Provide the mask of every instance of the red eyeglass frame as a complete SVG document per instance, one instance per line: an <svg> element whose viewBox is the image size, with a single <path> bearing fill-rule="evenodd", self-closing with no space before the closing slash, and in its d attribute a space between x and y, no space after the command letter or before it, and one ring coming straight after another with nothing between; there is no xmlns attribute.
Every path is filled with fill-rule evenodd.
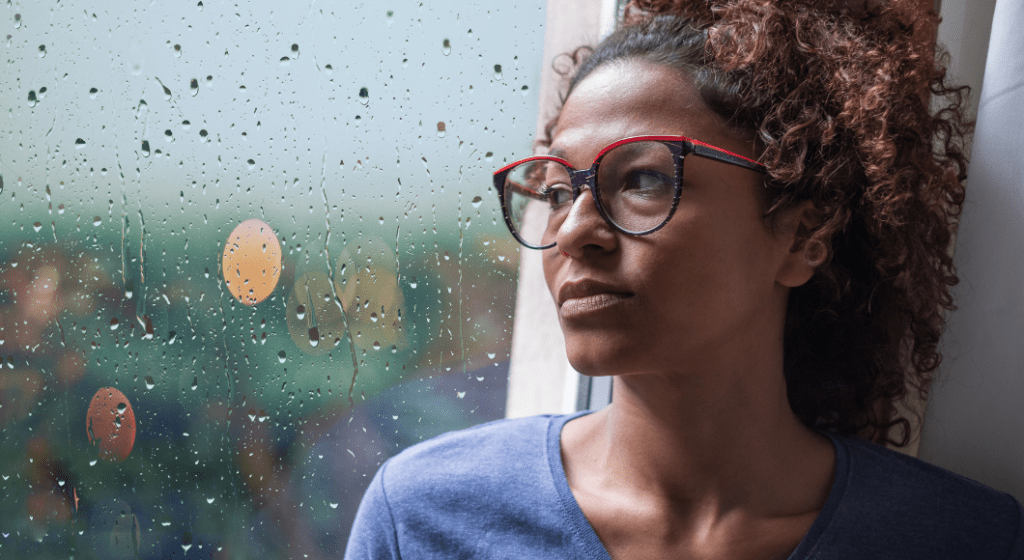
<svg viewBox="0 0 1024 560"><path fill-rule="evenodd" d="M516 161L501 168L493 173L493 183L498 195L506 225L513 236L520 244L533 249L545 249L553 247L557 244L533 245L521 238L512 222L506 202L505 191L507 174L516 166L533 161L553 161L566 167L570 174L573 203L579 198L584 187L589 187L596 206L603 219L615 230L628 235L647 235L663 228L675 213L681 195L683 164L685 157L691 153L706 158L758 172L767 175L767 168L757 161L713 145L684 136L647 135L631 137L619 140L602 149L589 169L577 170L567 161L559 157L542 155L531 157ZM600 188L596 181L598 168L603 157L610 151L625 144L640 141L654 141L663 143L669 147L674 157L676 182L672 205L666 218L656 227L642 231L630 231L619 226L610 218L600 201ZM522 189L524 195L536 198L536 193L527 189Z"/></svg>

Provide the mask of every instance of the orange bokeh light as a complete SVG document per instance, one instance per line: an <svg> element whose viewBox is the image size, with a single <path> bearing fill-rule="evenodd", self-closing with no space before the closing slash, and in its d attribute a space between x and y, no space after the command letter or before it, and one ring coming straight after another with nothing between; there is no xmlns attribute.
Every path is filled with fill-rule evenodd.
<svg viewBox="0 0 1024 560"><path fill-rule="evenodd" d="M224 280L231 294L240 302L247 305L254 305L266 299L274 290L280 277L281 267L281 248L278 240L269 225L258 219L249 219L238 225L230 234L224 249L222 267Z"/></svg>
<svg viewBox="0 0 1024 560"><path fill-rule="evenodd" d="M87 433L90 443L99 448L99 458L109 461L125 461L133 448L136 432L136 422L133 409L126 396L116 388L104 387L97 391L89 405L86 422Z"/></svg>

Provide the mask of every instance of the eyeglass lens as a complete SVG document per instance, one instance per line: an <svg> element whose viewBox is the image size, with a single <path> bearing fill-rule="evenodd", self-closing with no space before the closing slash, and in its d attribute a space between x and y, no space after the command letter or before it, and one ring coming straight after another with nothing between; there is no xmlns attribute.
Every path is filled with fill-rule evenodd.
<svg viewBox="0 0 1024 560"><path fill-rule="evenodd" d="M676 182L675 160L669 145L656 141L637 141L621 145L605 153L599 162L596 180L599 199L607 221L627 233L642 234L661 226L669 216L672 208ZM549 160L535 160L513 167L506 177L504 186L506 210L513 227L521 239L531 246L542 246L554 243L557 232L573 205L573 198L569 168L560 163Z"/></svg>

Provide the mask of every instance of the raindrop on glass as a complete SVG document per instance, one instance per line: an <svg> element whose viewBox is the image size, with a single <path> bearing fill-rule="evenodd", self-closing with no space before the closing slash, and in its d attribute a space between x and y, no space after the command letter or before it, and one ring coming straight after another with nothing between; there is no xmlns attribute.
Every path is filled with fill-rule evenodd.
<svg viewBox="0 0 1024 560"><path fill-rule="evenodd" d="M75 142L77 150L83 148L86 144L85 140L81 138L77 138Z"/></svg>
<svg viewBox="0 0 1024 560"><path fill-rule="evenodd" d="M296 307L296 317L300 320L304 319L306 310L304 305L301 304Z"/></svg>
<svg viewBox="0 0 1024 560"><path fill-rule="evenodd" d="M144 157L149 157L151 152L150 147L148 140L144 140L141 147L142 151Z"/></svg>
<svg viewBox="0 0 1024 560"><path fill-rule="evenodd" d="M358 95L360 103L364 104L364 105L368 104L368 88L362 87L359 91Z"/></svg>
<svg viewBox="0 0 1024 560"><path fill-rule="evenodd" d="M194 78L190 80L190 90L191 94L193 97L197 95L199 88L199 84L197 79Z"/></svg>
<svg viewBox="0 0 1024 560"><path fill-rule="evenodd" d="M175 52L175 57L180 57L182 53L182 49L180 45L181 44L175 44L173 48Z"/></svg>
<svg viewBox="0 0 1024 560"><path fill-rule="evenodd" d="M446 126L445 122L442 121L437 123L437 136L443 138L446 134Z"/></svg>
<svg viewBox="0 0 1024 560"><path fill-rule="evenodd" d="M502 79L502 68L500 64L495 64L494 67L494 77L497 81Z"/></svg>
<svg viewBox="0 0 1024 560"><path fill-rule="evenodd" d="M39 45L38 49L39 51L39 55L38 55L40 58L45 57L46 53L46 46L44 45Z"/></svg>
<svg viewBox="0 0 1024 560"><path fill-rule="evenodd" d="M146 376L145 379L145 383L147 390L150 390L154 388L155 384L154 379L150 376Z"/></svg>
<svg viewBox="0 0 1024 560"><path fill-rule="evenodd" d="M309 342L311 347L317 347L319 343L320 338L318 329L315 325L309 329Z"/></svg>
<svg viewBox="0 0 1024 560"><path fill-rule="evenodd" d="M281 364L285 363L286 359L286 353L284 350L280 350L278 354L278 359Z"/></svg>
<svg viewBox="0 0 1024 560"><path fill-rule="evenodd" d="M35 222L33 226L34 231L38 233L41 230L42 226L41 222Z"/></svg>
<svg viewBox="0 0 1024 560"><path fill-rule="evenodd" d="M100 226L102 222L102 220L100 216L95 216L93 220L93 225L96 226Z"/></svg>
<svg viewBox="0 0 1024 560"><path fill-rule="evenodd" d="M448 39L444 39L443 41L443 45L442 52L445 56L449 55L451 51L451 47L450 40Z"/></svg>
<svg viewBox="0 0 1024 560"><path fill-rule="evenodd" d="M119 327L119 322L117 318L116 317L111 319L110 324L110 330L113 331L117 330Z"/></svg>
<svg viewBox="0 0 1024 560"><path fill-rule="evenodd" d="M474 208L479 208L482 203L482 198L483 197L477 196L472 199L471 203Z"/></svg>

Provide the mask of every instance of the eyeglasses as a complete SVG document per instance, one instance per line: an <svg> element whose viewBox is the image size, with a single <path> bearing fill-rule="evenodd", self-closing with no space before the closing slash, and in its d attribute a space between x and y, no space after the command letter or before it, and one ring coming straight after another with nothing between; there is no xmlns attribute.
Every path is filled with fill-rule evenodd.
<svg viewBox="0 0 1024 560"><path fill-rule="evenodd" d="M515 162L495 172L493 178L507 225L511 233L521 244L534 249L554 248L556 233L584 188L589 187L599 213L608 224L619 232L637 236L650 234L664 227L676 210L683 189L684 163L688 175L696 181L715 171L707 167L716 161L767 174L764 164L723 149L683 136L640 136L620 140L606 147L599 153L590 169L576 170L566 160L552 156L535 156Z"/></svg>

